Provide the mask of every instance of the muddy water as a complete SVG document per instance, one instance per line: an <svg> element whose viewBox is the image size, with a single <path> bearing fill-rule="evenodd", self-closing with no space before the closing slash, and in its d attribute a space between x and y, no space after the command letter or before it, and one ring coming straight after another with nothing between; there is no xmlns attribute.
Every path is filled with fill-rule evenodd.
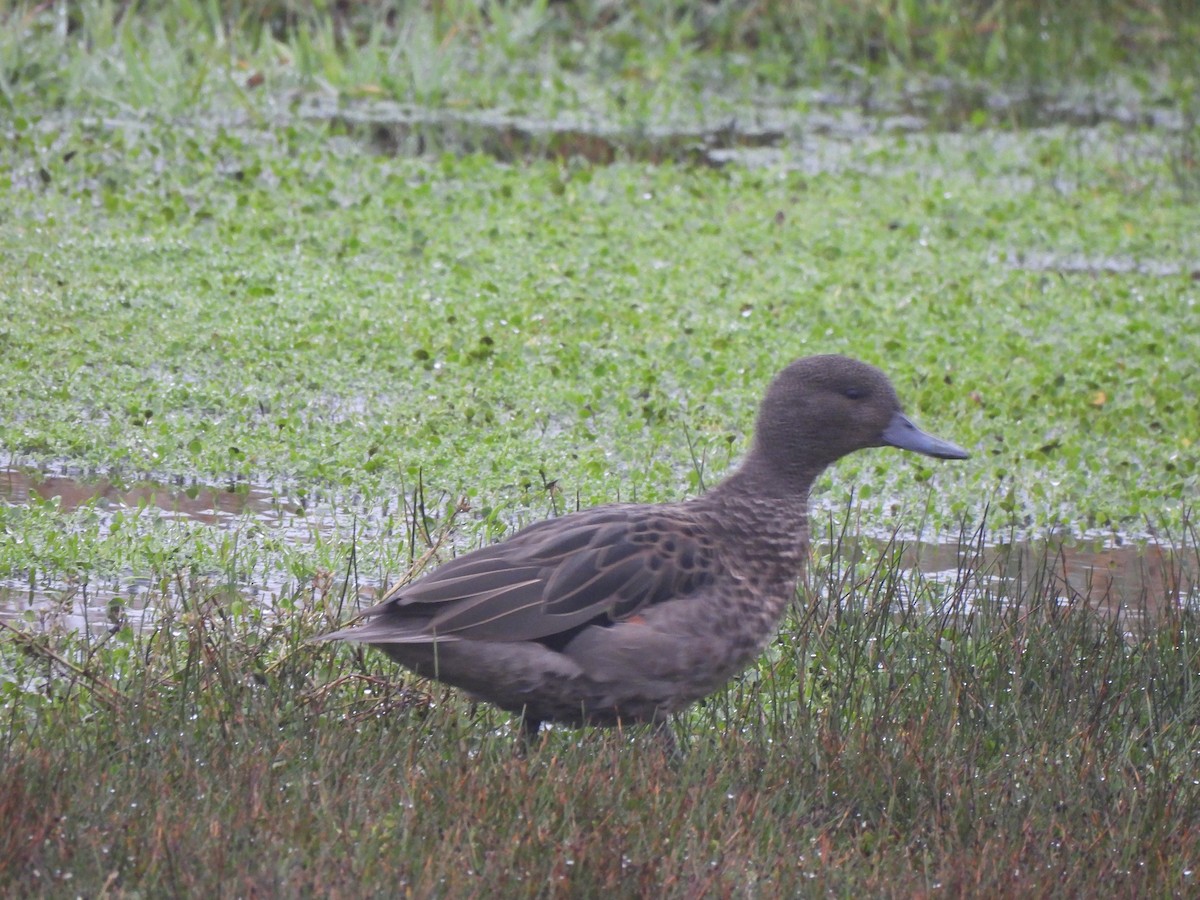
<svg viewBox="0 0 1200 900"><path fill-rule="evenodd" d="M0 503L25 504L35 497L47 500L58 498L59 510L70 512L97 500L113 508L137 509L148 506L201 523L219 526L244 515L251 515L271 526L279 526L290 516L305 515L305 505L283 497L270 487L235 481L226 488L207 486L164 485L154 481L140 481L132 485L119 485L106 478L91 479L71 474L39 473L34 469L9 467L0 469Z"/></svg>
<svg viewBox="0 0 1200 900"><path fill-rule="evenodd" d="M1195 548L1183 549L1160 543L1115 543L1100 541L1025 541L985 544L936 543L919 541L893 545L888 541L864 539L873 556L896 553L901 570L948 588L962 588L968 602L975 606L988 602L1007 603L1018 597L1029 603L1034 596L1064 607L1087 608L1123 617L1134 628L1139 621L1151 622L1180 607L1200 607L1200 553Z"/></svg>
<svg viewBox="0 0 1200 900"><path fill-rule="evenodd" d="M930 582L961 591L968 603L1005 602L1033 583L1056 604L1083 606L1126 617L1133 628L1143 627L1173 608L1200 606L1200 551L1196 547L1178 548L1162 543L1120 543L1116 541L1009 541L1004 543L914 541L894 542L861 535L840 547L841 563L858 550L870 558L895 557L909 584ZM227 489L142 482L129 486L62 473L49 474L22 467L0 468L0 503L23 506L36 498L55 500L63 513L91 504L108 512L153 509L159 516L183 520L228 533L254 526L296 547L317 539L354 532L363 543L380 538L381 512L357 508L349 512L324 503L297 504L266 485L240 484ZM105 581L48 580L44 572L33 580L21 572L0 576L0 619L32 618L37 627L57 626L96 631L124 621L136 627L152 621L156 606L175 601L180 586L156 584L135 572ZM284 572L269 573L255 582L230 586L248 600L265 603L297 587ZM357 587L367 598L380 586L365 578ZM828 543L818 552L829 553Z"/></svg>
<svg viewBox="0 0 1200 900"><path fill-rule="evenodd" d="M864 84L860 90L801 89L724 107L718 102L700 117L664 111L652 124L623 125L592 109L548 118L489 110L433 109L385 100L334 98L319 94L304 98L295 113L304 119L331 124L384 154L415 155L433 152L483 153L504 160L542 156L552 158L582 158L601 165L625 158L718 166L755 160L763 149L801 146L817 137L856 141L875 134L922 134L974 128L979 118L1025 129L1069 126L1083 130L1105 124L1179 132L1188 126L1182 111L1146 100L1136 93L1090 93L1076 96L958 85L946 80L891 92Z"/></svg>
<svg viewBox="0 0 1200 900"><path fill-rule="evenodd" d="M217 532L236 533L252 526L292 546L311 545L319 536L336 540L339 531L368 541L378 530L384 512L356 507L342 508L321 500L303 502L290 499L271 486L243 482L231 483L227 488L142 481L129 485L67 471L44 472L21 466L0 466L0 504L25 505L39 501L53 501L64 515L89 506L96 510L103 529L109 527L117 513L150 512L150 518L194 524ZM186 584L156 582L142 574L127 571L116 577L81 579L59 573L38 571L32 578L25 572L0 572L0 619L31 618L36 627L58 626L82 630L104 629L119 621L136 627L152 622L156 608L177 601ZM285 571L260 573L254 582L233 585L241 595L255 602L269 603L297 589L294 578ZM369 597L374 586L369 581L360 586Z"/></svg>
<svg viewBox="0 0 1200 900"><path fill-rule="evenodd" d="M70 475L40 474L28 468L0 468L0 501L10 504L25 504L35 497L49 501L57 497L61 511L70 512L99 499L111 506L132 509L148 506L210 525L222 524L231 518L249 513L269 523L276 522L289 512L295 514L303 511L296 505L280 499L267 488L250 484L238 484L229 489L206 487L189 488L146 482L128 486L117 485L106 478L84 480Z"/></svg>

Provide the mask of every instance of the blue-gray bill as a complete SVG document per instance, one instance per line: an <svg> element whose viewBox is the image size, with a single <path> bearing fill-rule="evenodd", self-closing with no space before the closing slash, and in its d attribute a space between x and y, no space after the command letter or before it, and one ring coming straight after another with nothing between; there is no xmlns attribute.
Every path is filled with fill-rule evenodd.
<svg viewBox="0 0 1200 900"><path fill-rule="evenodd" d="M896 412L882 434L883 444L938 458L947 459L969 459L969 453L957 445L934 436L920 429L902 413Z"/></svg>

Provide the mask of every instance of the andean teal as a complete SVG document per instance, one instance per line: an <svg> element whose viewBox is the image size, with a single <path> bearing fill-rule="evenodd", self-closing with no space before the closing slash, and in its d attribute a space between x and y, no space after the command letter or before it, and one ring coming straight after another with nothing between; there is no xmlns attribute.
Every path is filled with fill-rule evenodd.
<svg viewBox="0 0 1200 900"><path fill-rule="evenodd" d="M369 643L417 674L448 683L522 717L526 736L534 735L545 720L572 726L657 722L712 692L750 664L770 640L792 598L807 555L809 490L819 473L845 455L864 448L891 446L945 459L967 458L964 449L919 430L903 413L892 384L880 370L856 360L833 355L802 358L778 373L760 406L752 448L740 467L707 493L690 501L655 505L618 504L597 507L537 523L496 544L455 558L421 579L397 587L363 615L370 621L323 637Z"/></svg>

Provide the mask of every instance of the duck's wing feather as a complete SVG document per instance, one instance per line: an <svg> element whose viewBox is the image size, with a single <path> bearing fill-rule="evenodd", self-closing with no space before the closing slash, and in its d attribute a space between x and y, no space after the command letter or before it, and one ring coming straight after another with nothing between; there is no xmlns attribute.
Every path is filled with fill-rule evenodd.
<svg viewBox="0 0 1200 900"><path fill-rule="evenodd" d="M366 614L377 618L364 628L339 632L337 636L379 642L402 642L450 639L521 641L546 639L594 621L620 622L654 605L689 594L705 584L715 575L716 556L710 538L688 518L642 507L610 507L587 511L533 525L506 541L459 557L414 583L399 586Z"/></svg>

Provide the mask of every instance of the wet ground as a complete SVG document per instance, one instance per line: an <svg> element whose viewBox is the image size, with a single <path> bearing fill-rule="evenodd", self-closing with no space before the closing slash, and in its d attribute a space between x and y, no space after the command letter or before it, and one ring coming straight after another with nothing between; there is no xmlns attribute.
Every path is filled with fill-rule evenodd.
<svg viewBox="0 0 1200 900"><path fill-rule="evenodd" d="M939 589L960 591L968 605L1009 602L1031 584L1051 585L1055 603L1073 608L1084 606L1120 616L1131 630L1141 631L1163 615L1181 607L1200 608L1200 548L1124 538L1019 540L973 536L943 540L902 540L860 535L846 538L838 549L840 566L858 552L875 560L882 554L904 571L900 583L935 597ZM19 505L52 500L64 514L88 505L105 521L132 511L234 534L252 526L297 548L321 539L354 534L360 548L395 537L384 535L387 514L382 510L328 502L297 502L266 486L238 482L224 487L143 482L123 486L106 479L13 466L0 469L0 503ZM51 581L19 573L0 580L0 618L31 620L36 627L56 626L96 631L127 622L137 628L148 623L161 604L177 602L188 588L172 579L154 580L129 572L106 579ZM217 571L205 580L206 588L231 591L251 601L270 605L284 596L310 589L280 569L248 582L232 584ZM351 591L368 603L382 585L362 576ZM829 554L831 544L818 539L818 553Z"/></svg>
<svg viewBox="0 0 1200 900"><path fill-rule="evenodd" d="M586 111L549 118L491 110L445 110L380 100L313 95L303 98L296 111L304 119L326 122L355 138L367 140L379 153L410 155L428 152L477 152L507 160L540 156L569 159L575 157L604 165L623 158L656 162L672 161L720 166L733 162L750 165L775 158L768 151L789 147L795 150L823 139L860 140L875 135L914 135L972 130L998 123L1006 129L1089 128L1106 125L1181 133L1188 127L1187 115L1169 104L1156 103L1137 90L1114 86L1101 90L1059 92L1036 88L1019 90L933 79L894 90L880 90L874 84L793 91L736 102L715 96L703 104L679 104L679 111L663 110L652 125L623 125ZM697 118L697 105L704 107L703 120Z"/></svg>
<svg viewBox="0 0 1200 900"><path fill-rule="evenodd" d="M667 112L651 127L629 127L597 115L563 116L552 120L492 110L434 110L377 100L311 95L279 112L279 124L295 118L328 123L333 131L389 154L481 152L504 160L540 156L605 164L625 159L707 165L784 166L812 173L863 163L863 150L905 134L905 140L972 141L993 122L1004 124L985 140L1012 150L1023 130L1075 128L1073 141L1085 146L1091 129L1114 128L1128 156L1172 154L1183 164L1194 161L1194 122L1176 107L1147 99L1138 90L1055 94L936 82L884 94L863 88L802 91L741 105L738 114L715 102L705 121L697 121L695 107L674 118ZM1061 604L1085 604L1130 617L1153 617L1179 605L1200 605L1200 550L1114 534L1100 540L909 541L898 557L913 584L967 585L981 603L1033 577L1049 578ZM54 499L64 513L92 504L103 523L121 512L237 534L252 526L293 547L305 547L322 537L338 542L352 532L361 547L388 540L385 511L353 503L294 498L278 486L240 482L223 486L145 481L120 485L98 474L10 465L0 468L0 503L15 505ZM172 598L175 589L131 572L83 581L49 580L41 572L0 578L0 618L25 618L77 627L107 627L111 619L139 623ZM1182 264L1142 258L1008 251L999 246L989 259L992 264L1039 271L1200 278L1200 259ZM267 571L260 577L228 586L259 603L306 589L284 571ZM859 536L868 554L888 552L887 540ZM364 576L355 589L368 598L381 584ZM145 122L98 122L106 128L139 129ZM189 123L198 128L239 126L233 121ZM37 180L35 171L13 176ZM261 135L261 120L251 126Z"/></svg>
<svg viewBox="0 0 1200 900"><path fill-rule="evenodd" d="M251 528L293 547L304 547L323 537L335 540L340 528L360 541L378 540L385 511L338 505L322 501L292 500L273 487L237 481L221 487L142 480L132 484L117 483L101 475L72 472L68 466L47 473L31 467L0 466L0 504L23 505L41 501L53 502L63 515L87 507L95 512L101 529L111 529L118 516L135 516L142 524L172 522L238 535ZM87 579L46 577L43 573L16 573L0 579L0 619L31 618L39 627L59 626L84 630L106 628L117 620L139 626L151 620L155 608L174 601L197 584L181 584L178 579L151 578L139 573L125 572L111 577L91 576ZM216 584L257 603L271 604L302 589L281 566L249 581L228 584L229 578L216 571L201 577L209 590ZM359 585L358 591L369 599L377 585L367 582Z"/></svg>
<svg viewBox="0 0 1200 900"><path fill-rule="evenodd" d="M1182 607L1200 608L1200 559L1195 548L1177 548L1163 543L1059 540L1049 539L1035 541L939 543L921 541L905 542L895 547L901 569L913 576L907 583L933 582L948 587L967 584L966 599L973 606L1010 599L1024 594L1023 586L1049 584L1055 603L1063 607L1093 609L1122 617L1132 629ZM893 548L880 539L868 539L876 552L888 553Z"/></svg>
<svg viewBox="0 0 1200 900"><path fill-rule="evenodd" d="M1167 159L1182 196L1200 195L1200 158L1195 115L1158 96L1119 86L1083 91L1012 90L935 79L917 86L888 91L859 87L799 90L734 105L726 98L715 98L711 106L682 104L678 112L665 111L651 123L624 124L600 112L563 113L551 118L492 109L434 109L377 99L311 94L282 105L270 121L282 127L299 119L328 126L337 139L367 145L382 155L482 154L506 161L541 158L606 165L625 160L719 167L728 165L794 171L807 175L856 169L891 173L899 164L888 151L899 140L969 148L987 145L988 152L1022 157L1037 152L1039 136L1056 135L1077 155L1101 146L1126 161ZM989 255L989 263L1030 271L1200 279L1200 259L1084 255L1053 250L1012 249L1000 243ZM239 131L247 141L269 141L261 119L235 110L226 116L180 123L180 129ZM152 127L141 119L110 118L89 121L89 127L137 133ZM11 173L15 185L41 189L37 167ZM1067 170L1049 186L1066 195L1077 189ZM1013 191L1044 189L1026 176L1013 175ZM70 133L69 123L50 116L42 127ZM924 158L922 174L932 176L937 162Z"/></svg>

